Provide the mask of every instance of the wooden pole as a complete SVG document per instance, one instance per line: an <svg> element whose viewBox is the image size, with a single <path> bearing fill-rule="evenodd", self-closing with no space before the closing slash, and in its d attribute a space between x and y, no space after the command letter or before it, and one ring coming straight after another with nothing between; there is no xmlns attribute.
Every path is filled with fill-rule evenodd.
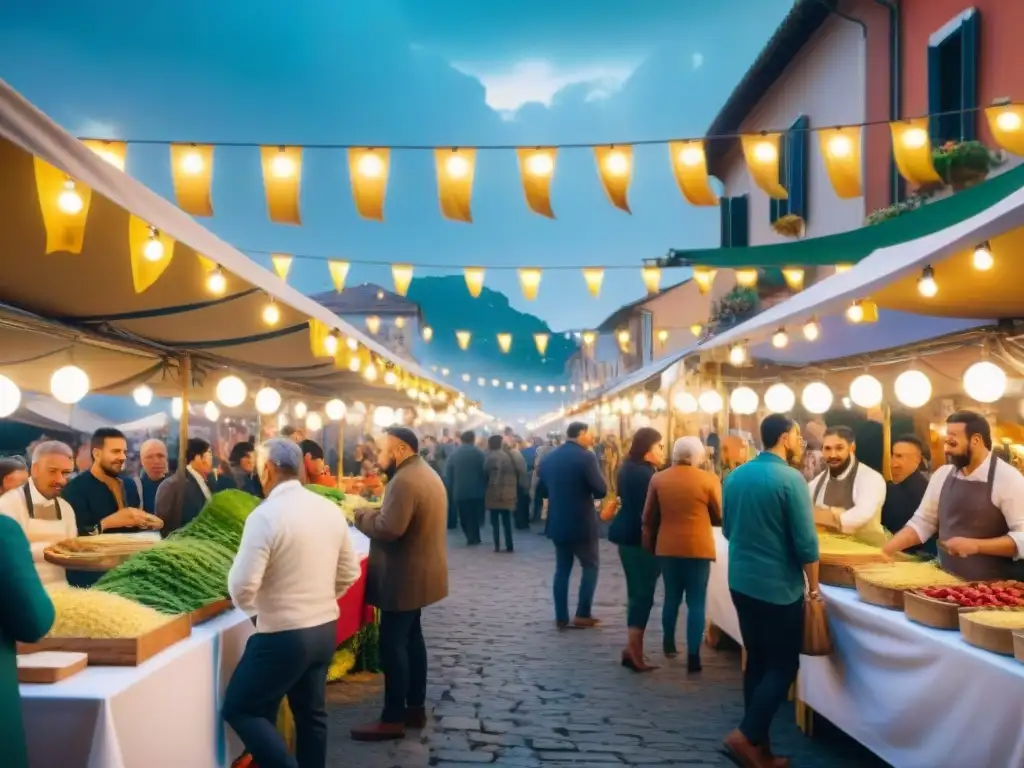
<svg viewBox="0 0 1024 768"><path fill-rule="evenodd" d="M345 431L345 419L343 418L337 422L338 433L337 442L338 463L337 472L337 478L339 479L344 476Z"/></svg>
<svg viewBox="0 0 1024 768"><path fill-rule="evenodd" d="M191 359L187 353L182 355L179 361L179 373L181 389L181 416L179 422L179 443L177 472L181 474L185 473L189 422L189 393L192 375Z"/></svg>
<svg viewBox="0 0 1024 768"><path fill-rule="evenodd" d="M884 405L882 411L883 415L882 424L883 455L882 458L882 473L885 480L891 482L892 478L891 473L892 426L891 419L891 407L888 405Z"/></svg>

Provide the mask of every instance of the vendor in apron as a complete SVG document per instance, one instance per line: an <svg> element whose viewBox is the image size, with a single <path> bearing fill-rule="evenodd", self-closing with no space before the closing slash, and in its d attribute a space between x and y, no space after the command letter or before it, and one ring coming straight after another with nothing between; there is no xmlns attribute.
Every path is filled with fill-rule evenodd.
<svg viewBox="0 0 1024 768"><path fill-rule="evenodd" d="M938 532L941 567L966 580L1024 579L1024 475L992 454L991 428L983 415L969 411L958 411L947 419L945 454L948 464L938 469L931 478L920 507L908 524L885 547L886 552L891 554L922 543Z"/></svg>
<svg viewBox="0 0 1024 768"><path fill-rule="evenodd" d="M30 543L36 570L43 585L49 589L67 586L65 570L46 561L42 551L51 544L78 536L75 515L70 504L59 498L74 468L74 453L68 445L53 440L39 444L34 450L29 480L19 488L11 490L0 497L0 513L15 519L22 527Z"/></svg>
<svg viewBox="0 0 1024 768"><path fill-rule="evenodd" d="M881 474L858 461L855 454L855 439L852 430L844 426L835 426L825 431L821 450L827 468L811 480L808 485L814 510L815 522L819 529L848 534L867 544L880 547L886 543L886 535L881 523L881 511L886 497L886 483Z"/></svg>

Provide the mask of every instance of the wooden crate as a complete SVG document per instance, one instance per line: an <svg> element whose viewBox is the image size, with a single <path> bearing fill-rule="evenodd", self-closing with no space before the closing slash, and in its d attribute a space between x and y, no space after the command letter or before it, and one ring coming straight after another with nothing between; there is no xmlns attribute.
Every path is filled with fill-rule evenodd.
<svg viewBox="0 0 1024 768"><path fill-rule="evenodd" d="M1014 633L1020 631L1009 628L992 627L976 623L970 620L971 614L983 610L994 610L990 608L969 608L961 610L959 619L961 635L967 643L991 652L1007 656L1014 656L1015 652L1014 643ZM1006 610L1020 610L1022 609L1007 608Z"/></svg>
<svg viewBox="0 0 1024 768"><path fill-rule="evenodd" d="M903 590L880 586L868 582L858 576L856 580L856 590L861 600L871 604L895 610L903 610L905 592Z"/></svg>
<svg viewBox="0 0 1024 768"><path fill-rule="evenodd" d="M191 625L194 627L206 622L222 614L233 607L230 599L225 598L220 600L214 601L190 613Z"/></svg>
<svg viewBox="0 0 1024 768"><path fill-rule="evenodd" d="M31 654L18 655L17 660L17 677L19 683L38 684L53 684L77 674L86 668L88 661L88 656L83 653L45 651Z"/></svg>
<svg viewBox="0 0 1024 768"><path fill-rule="evenodd" d="M138 666L172 645L190 636L192 625L190 615L184 614L137 638L45 638L37 643L26 644L18 642L17 653L23 654L45 651L63 651L87 653L89 666Z"/></svg>
<svg viewBox="0 0 1024 768"><path fill-rule="evenodd" d="M917 623L934 628L948 630L956 630L960 628L959 616L961 608L958 604L925 596L916 590L904 592L904 610L907 618Z"/></svg>

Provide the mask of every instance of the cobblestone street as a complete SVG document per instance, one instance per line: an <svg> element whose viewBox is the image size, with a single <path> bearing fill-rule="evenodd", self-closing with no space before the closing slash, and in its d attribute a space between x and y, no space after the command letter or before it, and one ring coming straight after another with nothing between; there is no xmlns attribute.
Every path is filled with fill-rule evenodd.
<svg viewBox="0 0 1024 768"><path fill-rule="evenodd" d="M602 567L594 612L603 622L601 629L556 631L550 595L554 553L549 542L535 532L517 532L515 554L494 554L488 544L467 550L460 534L452 533L449 544L450 598L424 612L424 623L431 662L428 696L429 726L422 731L410 731L403 742L360 744L350 741L349 727L380 715L382 678L358 675L331 686L331 765L367 768L411 768L481 764L519 768L539 766L731 766L717 751L722 737L738 723L742 710L739 652L703 650L704 672L688 676L684 657L669 662L660 655L660 588L647 644L652 662L662 669L640 676L618 666L619 654L624 641L625 584L614 547L602 541ZM796 729L791 705L777 717L772 739L777 753L792 756L795 768L874 768L885 765L840 734L808 740ZM569 606L574 607L578 575L575 571Z"/></svg>

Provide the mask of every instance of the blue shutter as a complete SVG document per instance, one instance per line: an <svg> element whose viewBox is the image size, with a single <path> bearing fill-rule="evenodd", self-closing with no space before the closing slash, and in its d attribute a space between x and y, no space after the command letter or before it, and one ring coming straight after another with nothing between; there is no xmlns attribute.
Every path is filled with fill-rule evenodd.
<svg viewBox="0 0 1024 768"><path fill-rule="evenodd" d="M789 177L790 159L789 145L790 137L788 133L781 137L779 144L779 183L788 191L790 184ZM769 198L769 223L772 224L790 212L788 199L779 200L774 198Z"/></svg>
<svg viewBox="0 0 1024 768"><path fill-rule="evenodd" d="M978 79L977 62L979 54L980 32L980 12L976 10L963 21L959 32L961 36L961 108L968 111L962 112L959 119L961 140L967 141L976 139L979 113L973 109L978 106Z"/></svg>
<svg viewBox="0 0 1024 768"><path fill-rule="evenodd" d="M809 133L809 120L807 116L801 116L793 124L787 137L788 199L787 212L807 220L807 185L808 177L807 164Z"/></svg>
<svg viewBox="0 0 1024 768"><path fill-rule="evenodd" d="M934 146L940 144L946 139L942 135L942 118L937 116L942 110L941 65L941 49L939 45L929 46L927 53L928 100L929 126L930 137Z"/></svg>
<svg viewBox="0 0 1024 768"><path fill-rule="evenodd" d="M719 203L720 211L720 248L727 248L731 246L730 237L731 239L731 204L732 198L722 196Z"/></svg>
<svg viewBox="0 0 1024 768"><path fill-rule="evenodd" d="M747 247L749 243L749 208L747 194L731 198L730 211L730 230L729 239L730 247Z"/></svg>

